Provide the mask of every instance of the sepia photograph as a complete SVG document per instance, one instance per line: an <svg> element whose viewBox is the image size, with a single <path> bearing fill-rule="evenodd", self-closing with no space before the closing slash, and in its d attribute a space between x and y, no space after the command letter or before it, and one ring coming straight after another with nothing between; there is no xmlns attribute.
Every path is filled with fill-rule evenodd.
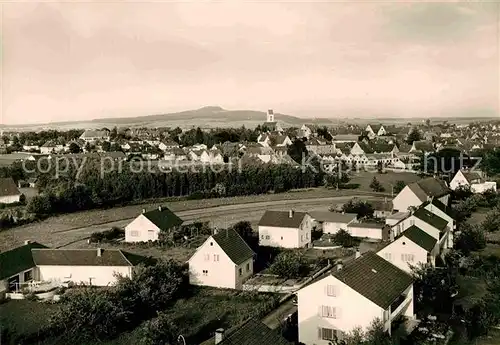
<svg viewBox="0 0 500 345"><path fill-rule="evenodd" d="M0 345L500 345L500 150L500 1L362 0L222 0L0 0Z"/></svg>

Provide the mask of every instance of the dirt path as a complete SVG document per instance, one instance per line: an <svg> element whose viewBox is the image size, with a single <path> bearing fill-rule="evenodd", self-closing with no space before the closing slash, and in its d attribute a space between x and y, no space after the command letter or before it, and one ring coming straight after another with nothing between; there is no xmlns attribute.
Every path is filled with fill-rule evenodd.
<svg viewBox="0 0 500 345"><path fill-rule="evenodd" d="M248 220L255 226L265 210L274 209L293 208L299 211L325 210L335 202L343 202L350 200L353 196L337 196L331 197L268 201L200 208L176 212L185 222L200 221L210 221L212 226L226 227L241 220ZM38 228L34 225L22 227L0 232L0 250L5 250L21 244L26 240L36 241L52 247L61 247L72 246L86 240L93 232L108 230L113 226L124 227L137 216L137 212L125 214L121 219L84 226L70 226L66 223L62 224L56 223L54 227L47 226ZM358 196L366 200L375 198L374 196ZM110 208L109 213L115 210Z"/></svg>

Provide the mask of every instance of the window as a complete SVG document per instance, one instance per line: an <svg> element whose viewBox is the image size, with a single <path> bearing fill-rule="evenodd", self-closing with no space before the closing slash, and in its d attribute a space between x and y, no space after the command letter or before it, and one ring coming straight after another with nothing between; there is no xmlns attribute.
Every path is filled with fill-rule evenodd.
<svg viewBox="0 0 500 345"><path fill-rule="evenodd" d="M246 271L249 272L250 270L250 265L248 262L246 266Z"/></svg>
<svg viewBox="0 0 500 345"><path fill-rule="evenodd" d="M208 274L208 270L204 270L202 271L204 276L207 276Z"/></svg>
<svg viewBox="0 0 500 345"><path fill-rule="evenodd" d="M214 262L218 262L219 260L219 254L214 254Z"/></svg>
<svg viewBox="0 0 500 345"><path fill-rule="evenodd" d="M139 231L134 230L130 232L130 235L133 237L138 237L139 235Z"/></svg>
<svg viewBox="0 0 500 345"><path fill-rule="evenodd" d="M327 285L326 288L326 292L327 296L336 297L337 293L336 288L334 285Z"/></svg>
<svg viewBox="0 0 500 345"><path fill-rule="evenodd" d="M239 274L241 277L242 273L242 268L239 268Z"/></svg>
<svg viewBox="0 0 500 345"><path fill-rule="evenodd" d="M281 240L283 240L283 236L281 236Z"/></svg>
<svg viewBox="0 0 500 345"><path fill-rule="evenodd" d="M24 272L24 282L28 282L32 280L33 280L33 271L31 270Z"/></svg>
<svg viewBox="0 0 500 345"><path fill-rule="evenodd" d="M205 261L209 261L210 259L210 254L204 254L204 259Z"/></svg>
<svg viewBox="0 0 500 345"><path fill-rule="evenodd" d="M213 242L210 242L210 246L213 246Z"/></svg>
<svg viewBox="0 0 500 345"><path fill-rule="evenodd" d="M265 240L267 240L271 239L270 238L269 234L268 236L267 234L265 238L267 239Z"/></svg>
<svg viewBox="0 0 500 345"><path fill-rule="evenodd" d="M407 262L413 262L414 260L414 255L412 254L401 254L401 260Z"/></svg>
<svg viewBox="0 0 500 345"><path fill-rule="evenodd" d="M338 330L326 328L318 328L318 338L321 340L336 340L341 338L342 334L342 332Z"/></svg>
<svg viewBox="0 0 500 345"><path fill-rule="evenodd" d="M388 261L391 261L392 260L391 253L384 253L384 259Z"/></svg>
<svg viewBox="0 0 500 345"><path fill-rule="evenodd" d="M413 220L410 220L410 226L414 226L415 224L415 220L411 219Z"/></svg>
<svg viewBox="0 0 500 345"><path fill-rule="evenodd" d="M301 235L301 243L304 239L302 238L305 236Z"/></svg>
<svg viewBox="0 0 500 345"><path fill-rule="evenodd" d="M261 235L261 239L264 239L264 235Z"/></svg>
<svg viewBox="0 0 500 345"><path fill-rule="evenodd" d="M337 313L336 309L335 307L327 306L322 306L320 307L321 311L321 316L327 318L331 318L336 319Z"/></svg>

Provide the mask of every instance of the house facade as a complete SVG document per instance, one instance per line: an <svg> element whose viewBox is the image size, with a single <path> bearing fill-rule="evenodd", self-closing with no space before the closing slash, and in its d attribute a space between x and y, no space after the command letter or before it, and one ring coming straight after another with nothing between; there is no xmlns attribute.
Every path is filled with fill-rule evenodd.
<svg viewBox="0 0 500 345"><path fill-rule="evenodd" d="M379 319L383 322L385 330L390 332L392 321L401 315L414 319L413 302L413 280L411 276L376 254L372 252L368 252L331 274L305 287L298 291L298 308L299 342L310 345L326 345L337 339L342 339L344 335L359 327L363 330L367 329L375 319Z"/></svg>
<svg viewBox="0 0 500 345"><path fill-rule="evenodd" d="M146 212L145 208L141 214L125 227L125 242L140 242L157 241L159 238L160 231L167 231L167 230L181 225L183 221L167 208L161 206L157 209Z"/></svg>
<svg viewBox="0 0 500 345"><path fill-rule="evenodd" d="M390 262L402 270L411 273L412 271L411 267L414 266L426 265L428 264L434 266L436 257L440 254L439 247L437 244L437 239L431 236L416 226L412 226L406 230L392 242L378 251L377 254L386 260Z"/></svg>
<svg viewBox="0 0 500 345"><path fill-rule="evenodd" d="M290 248L306 248L311 246L311 232L313 225L313 221L310 215L304 212L297 212L293 210L287 211L266 211L258 223L259 233L259 245L264 246Z"/></svg>
<svg viewBox="0 0 500 345"><path fill-rule="evenodd" d="M314 221L315 225L320 227L324 233L331 234L335 234L341 229L347 231L347 227L351 224L357 222L357 214L352 213L330 212L309 212Z"/></svg>
<svg viewBox="0 0 500 345"><path fill-rule="evenodd" d="M189 260L189 278L190 284L195 285L208 286L220 288L241 289L244 281L253 275L253 261L254 253L245 241L233 229L226 229L218 232L211 236L200 246Z"/></svg>
<svg viewBox="0 0 500 345"><path fill-rule="evenodd" d="M496 182L492 181L484 181L482 177L478 173L474 172L470 172L459 170L450 182L450 189L455 190L461 187L468 187L474 193L482 193L489 190L496 192L497 189Z"/></svg>
<svg viewBox="0 0 500 345"><path fill-rule="evenodd" d="M0 204L11 204L15 203L20 202L22 195L14 181L11 177L7 178L0 178Z"/></svg>
<svg viewBox="0 0 500 345"><path fill-rule="evenodd" d="M445 182L441 180L431 177L406 185L396 196L393 200L393 212L407 212L411 207L417 208L423 203L430 200L432 198L436 198L444 204L449 205L450 191Z"/></svg>

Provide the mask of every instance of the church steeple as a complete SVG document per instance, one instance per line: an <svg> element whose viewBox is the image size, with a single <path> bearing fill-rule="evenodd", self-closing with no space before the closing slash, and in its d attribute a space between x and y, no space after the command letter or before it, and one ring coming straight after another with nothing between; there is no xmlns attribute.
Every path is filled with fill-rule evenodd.
<svg viewBox="0 0 500 345"><path fill-rule="evenodd" d="M274 119L274 114L273 109L269 109L267 112L267 122L272 122L276 121Z"/></svg>

